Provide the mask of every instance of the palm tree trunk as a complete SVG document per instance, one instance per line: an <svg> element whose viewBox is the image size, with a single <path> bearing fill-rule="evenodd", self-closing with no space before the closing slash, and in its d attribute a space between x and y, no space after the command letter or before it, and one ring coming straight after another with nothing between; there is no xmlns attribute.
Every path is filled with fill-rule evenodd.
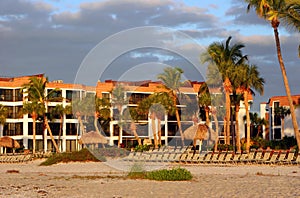
<svg viewBox="0 0 300 198"><path fill-rule="evenodd" d="M35 113L32 113L33 125L33 152L32 150L33 154L35 154L36 148L36 117Z"/></svg>
<svg viewBox="0 0 300 198"><path fill-rule="evenodd" d="M240 137L239 122L239 105L235 105L235 118L236 134L236 144L237 152L239 152L240 154L241 150Z"/></svg>
<svg viewBox="0 0 300 198"><path fill-rule="evenodd" d="M158 148L157 133L156 132L155 117L156 117L154 113L151 113L151 121L152 125L151 123L152 130L154 141L154 147L157 148Z"/></svg>
<svg viewBox="0 0 300 198"><path fill-rule="evenodd" d="M46 116L44 116L44 119L46 127L49 133L51 139L56 150L56 153L59 153L59 149L56 143L56 141L55 141L50 127Z"/></svg>
<svg viewBox="0 0 300 198"><path fill-rule="evenodd" d="M98 127L98 122L97 117L98 119L97 113L95 113L94 120L94 125L96 132L100 134L102 137L102 135ZM105 148L105 144L102 143L102 147Z"/></svg>
<svg viewBox="0 0 300 198"><path fill-rule="evenodd" d="M218 123L217 116L215 113L212 114L213 116L216 128L216 136L214 150L216 152L218 147L219 135L219 127Z"/></svg>
<svg viewBox="0 0 300 198"><path fill-rule="evenodd" d="M60 149L60 142L62 130L63 120L63 116L61 116L60 119L60 127L59 132L58 139L57 143L58 142L57 144L59 149Z"/></svg>
<svg viewBox="0 0 300 198"><path fill-rule="evenodd" d="M210 124L209 113L209 109L210 111L209 107L205 107L205 113L206 121L206 125L209 126Z"/></svg>
<svg viewBox="0 0 300 198"><path fill-rule="evenodd" d="M162 145L161 136L161 119L160 118L156 118L158 119L158 144Z"/></svg>
<svg viewBox="0 0 300 198"><path fill-rule="evenodd" d="M285 122L284 124L284 119L285 118L281 119L281 139L285 138L284 137L284 126Z"/></svg>
<svg viewBox="0 0 300 198"><path fill-rule="evenodd" d="M136 125L134 121L132 119L131 123L131 127L130 127L133 134L134 134L135 138L137 141L139 146L142 145L141 139L139 137L136 130Z"/></svg>
<svg viewBox="0 0 300 198"><path fill-rule="evenodd" d="M294 132L297 142L298 148L300 148L300 137L297 120L296 116L293 102L289 85L285 67L281 53L281 48L280 44L279 35L277 27L272 25L272 26L274 29L274 34L276 43L277 53L278 59L282 74L285 88L289 103L292 120L293 128L294 128Z"/></svg>
<svg viewBox="0 0 300 198"><path fill-rule="evenodd" d="M224 134L225 144L230 144L230 105L231 107L230 100L230 93L227 91L226 90L225 96L226 112L225 117L225 121L226 125L224 125L224 131L225 129Z"/></svg>
<svg viewBox="0 0 300 198"><path fill-rule="evenodd" d="M244 100L245 104L246 116L246 132L247 136L246 147L246 151L249 152L250 150L250 117L249 110L248 95L248 90L247 90L245 91L244 92Z"/></svg>

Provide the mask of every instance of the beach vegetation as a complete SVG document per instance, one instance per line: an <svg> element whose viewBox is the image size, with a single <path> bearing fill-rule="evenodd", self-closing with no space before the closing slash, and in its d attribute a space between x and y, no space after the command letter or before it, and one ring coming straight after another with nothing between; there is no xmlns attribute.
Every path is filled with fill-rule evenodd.
<svg viewBox="0 0 300 198"><path fill-rule="evenodd" d="M95 157L88 149L81 149L80 151L76 151L68 153L67 152L59 153L55 153L48 158L43 162L39 165L43 166L47 166L59 163L78 162L91 162L91 161L95 162L106 161L106 160L105 156L99 156Z"/></svg>
<svg viewBox="0 0 300 198"><path fill-rule="evenodd" d="M146 179L160 181L180 181L191 180L193 177L191 173L191 172L186 169L178 167L170 169L164 169L149 171L148 172L143 170L141 166L139 164L135 164L137 165L134 165L129 173L128 173L127 177L131 179Z"/></svg>

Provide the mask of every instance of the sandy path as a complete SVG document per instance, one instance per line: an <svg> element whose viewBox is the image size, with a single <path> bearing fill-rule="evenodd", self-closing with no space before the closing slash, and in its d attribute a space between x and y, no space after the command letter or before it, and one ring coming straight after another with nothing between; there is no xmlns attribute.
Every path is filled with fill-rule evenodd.
<svg viewBox="0 0 300 198"><path fill-rule="evenodd" d="M300 197L299 187L300 185L300 166L267 166L247 165L237 166L191 165L179 165L190 170L195 178L191 181L175 182L163 182L144 180L136 180L124 179L125 173L108 166L103 163L97 163L93 162L85 163L77 163L61 164L45 167L37 165L42 161L34 161L26 164L0 164L0 197L104 197L206 197ZM20 173L7 173L7 170L18 170Z"/></svg>

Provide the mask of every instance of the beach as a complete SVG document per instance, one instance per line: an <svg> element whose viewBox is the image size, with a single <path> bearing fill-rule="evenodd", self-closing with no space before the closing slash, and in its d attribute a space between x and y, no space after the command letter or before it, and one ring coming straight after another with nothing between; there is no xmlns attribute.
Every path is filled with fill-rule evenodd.
<svg viewBox="0 0 300 198"><path fill-rule="evenodd" d="M218 165L202 164L198 165L182 164L165 164L165 168L170 168L179 166L190 170L194 178L190 181L156 181L137 179L130 179L126 178L126 171L116 169L102 162L90 162L80 163L76 162L68 163L64 163L48 166L38 166L43 160L35 160L26 163L12 164L0 164L0 172L1 176L0 185L0 197L105 197L167 197L300 197L300 165L294 165L283 166L273 165Z"/></svg>

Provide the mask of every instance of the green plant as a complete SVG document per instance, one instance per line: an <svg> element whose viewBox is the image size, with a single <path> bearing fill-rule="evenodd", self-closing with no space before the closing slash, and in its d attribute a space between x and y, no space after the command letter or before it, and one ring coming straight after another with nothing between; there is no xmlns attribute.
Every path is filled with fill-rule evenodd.
<svg viewBox="0 0 300 198"><path fill-rule="evenodd" d="M179 168L174 168L169 170L165 169L148 172L147 171L146 178L151 180L166 181L175 181L190 180L192 179L192 175L191 172L183 168Z"/></svg>
<svg viewBox="0 0 300 198"><path fill-rule="evenodd" d="M139 145L135 147L134 151L137 152L149 151L150 147L149 145Z"/></svg>
<svg viewBox="0 0 300 198"><path fill-rule="evenodd" d="M88 149L82 149L82 150L69 153L56 153L51 156L45 161L40 164L42 166L46 166L51 165L62 162L66 163L71 162L79 161L83 162L88 161L97 161L95 162L102 161L106 161L106 158L103 156L98 156L97 158L93 155L92 155Z"/></svg>
<svg viewBox="0 0 300 198"><path fill-rule="evenodd" d="M146 172L143 168L141 164L139 164L135 163L131 168L129 173L128 173L127 177L131 179L145 179L146 177Z"/></svg>

